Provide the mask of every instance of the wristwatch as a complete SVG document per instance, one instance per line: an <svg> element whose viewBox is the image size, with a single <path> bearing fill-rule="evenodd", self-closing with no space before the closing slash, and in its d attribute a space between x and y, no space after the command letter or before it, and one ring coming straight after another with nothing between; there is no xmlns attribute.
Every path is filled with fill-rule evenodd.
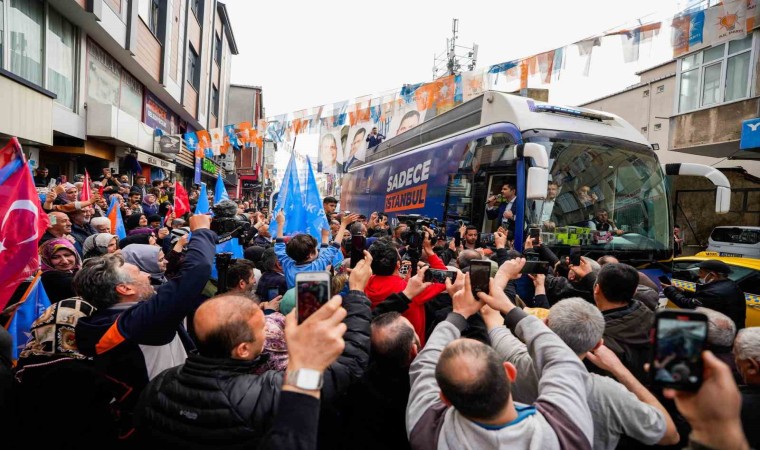
<svg viewBox="0 0 760 450"><path fill-rule="evenodd" d="M323 373L317 370L304 368L293 371L288 371L286 375L285 384L297 387L297 388L305 390L321 390L323 383Z"/></svg>

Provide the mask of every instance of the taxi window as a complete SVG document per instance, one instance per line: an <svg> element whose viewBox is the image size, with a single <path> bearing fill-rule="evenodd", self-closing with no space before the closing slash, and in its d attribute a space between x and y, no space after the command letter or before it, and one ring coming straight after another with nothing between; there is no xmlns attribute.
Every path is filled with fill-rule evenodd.
<svg viewBox="0 0 760 450"><path fill-rule="evenodd" d="M752 245L760 243L760 230L746 229L736 227L732 228L715 228L712 232L710 236L712 240L716 241L740 244L748 244Z"/></svg>
<svg viewBox="0 0 760 450"><path fill-rule="evenodd" d="M760 273L757 272L741 280L738 284L740 288L744 293L760 294Z"/></svg>
<svg viewBox="0 0 760 450"><path fill-rule="evenodd" d="M685 281L698 282L699 278L698 273L700 269L696 266L702 261L696 260L692 261L678 261L674 263L673 272L673 278ZM748 277L754 270L734 265L730 265L732 272L728 277L730 279L735 281L740 280L744 281L743 279ZM753 277L748 278L754 278L757 282L757 278Z"/></svg>

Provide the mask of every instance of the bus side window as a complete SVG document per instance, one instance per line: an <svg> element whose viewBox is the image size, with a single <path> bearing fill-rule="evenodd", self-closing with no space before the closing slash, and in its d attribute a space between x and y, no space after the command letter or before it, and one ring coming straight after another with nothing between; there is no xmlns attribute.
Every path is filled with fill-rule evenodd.
<svg viewBox="0 0 760 450"><path fill-rule="evenodd" d="M465 223L470 223L472 219L472 212L473 178L473 174L457 174L450 176L446 194L446 202L444 212L445 221L447 226L448 234L450 234L454 226L458 227L458 221L461 220Z"/></svg>

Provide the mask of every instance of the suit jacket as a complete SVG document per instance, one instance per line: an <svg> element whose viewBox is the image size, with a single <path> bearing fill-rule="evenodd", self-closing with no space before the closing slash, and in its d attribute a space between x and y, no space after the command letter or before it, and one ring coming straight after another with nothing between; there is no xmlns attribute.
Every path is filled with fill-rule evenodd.
<svg viewBox="0 0 760 450"><path fill-rule="evenodd" d="M510 210L513 215L513 219L503 219L503 215L506 210L507 206L510 202L504 202L499 205L498 209L487 209L486 212L487 217L492 220L496 220L498 219L501 223L506 222L507 226L507 230L514 233L515 229L515 218L517 214L517 197L512 201Z"/></svg>

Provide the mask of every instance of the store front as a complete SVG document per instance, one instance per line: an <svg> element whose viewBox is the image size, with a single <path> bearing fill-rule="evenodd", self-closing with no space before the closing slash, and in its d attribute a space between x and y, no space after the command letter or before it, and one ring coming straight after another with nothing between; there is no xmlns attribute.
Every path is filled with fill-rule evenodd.
<svg viewBox="0 0 760 450"><path fill-rule="evenodd" d="M137 159L141 166L143 171L142 174L145 176L149 183L155 180L171 179L173 174L177 171L175 163L162 158L156 155L147 153L142 151L137 151Z"/></svg>

